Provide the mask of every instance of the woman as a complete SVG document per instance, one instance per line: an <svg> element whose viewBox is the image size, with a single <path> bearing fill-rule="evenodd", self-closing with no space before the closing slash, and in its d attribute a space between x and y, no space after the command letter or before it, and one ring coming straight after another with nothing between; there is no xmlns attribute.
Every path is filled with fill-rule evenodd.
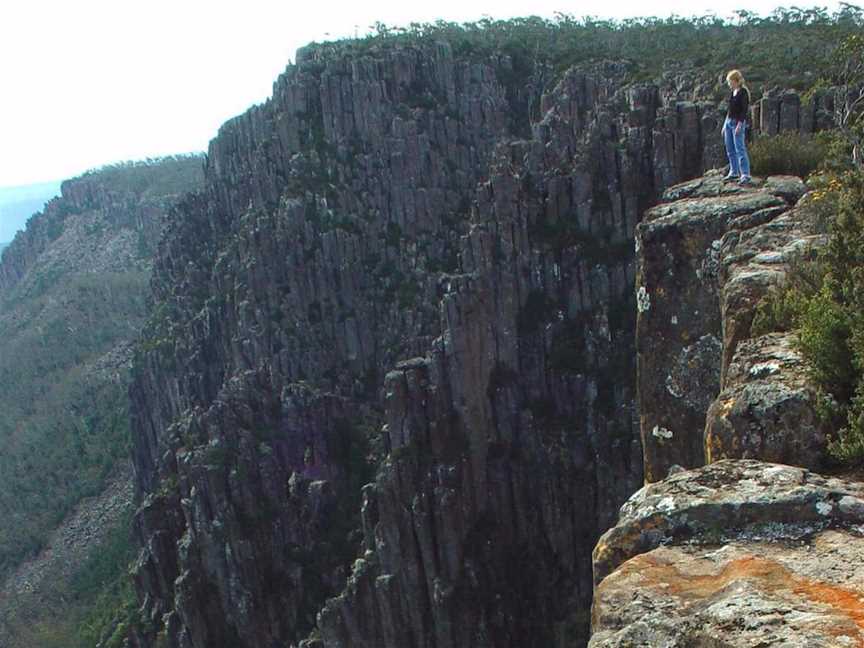
<svg viewBox="0 0 864 648"><path fill-rule="evenodd" d="M737 179L739 184L747 184L751 182L749 159L745 143L746 125L749 113L749 104L750 94L740 70L733 69L726 75L726 81L732 91L729 98L727 114L723 127L723 132L727 155L730 165L729 171L724 180L730 180Z"/></svg>

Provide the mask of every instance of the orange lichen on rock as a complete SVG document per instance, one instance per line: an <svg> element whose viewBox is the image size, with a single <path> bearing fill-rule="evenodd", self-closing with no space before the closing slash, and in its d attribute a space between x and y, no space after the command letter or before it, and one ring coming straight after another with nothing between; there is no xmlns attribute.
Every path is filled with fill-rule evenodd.
<svg viewBox="0 0 864 648"><path fill-rule="evenodd" d="M618 571L621 575L638 574L642 586L662 591L664 595L673 596L690 606L707 601L735 582L746 580L762 591L785 598L799 597L827 606L825 624L820 624L820 630L836 637L844 636L857 642L858 648L864 648L864 592L810 579L797 575L784 565L772 559L753 555L736 558L723 565L717 573L713 571L714 563L704 559L688 564L688 569L682 569L678 564L667 562L664 549L637 556L623 564Z"/></svg>

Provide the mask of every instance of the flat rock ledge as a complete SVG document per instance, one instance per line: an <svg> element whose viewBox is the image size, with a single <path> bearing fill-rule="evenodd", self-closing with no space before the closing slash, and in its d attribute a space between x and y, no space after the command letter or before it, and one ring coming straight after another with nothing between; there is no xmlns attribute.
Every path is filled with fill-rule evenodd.
<svg viewBox="0 0 864 648"><path fill-rule="evenodd" d="M826 477L799 467L744 459L720 461L695 470L678 470L663 480L640 489L622 507L619 523L602 536L593 553L595 586L590 648L661 646L666 648L788 646L864 646L864 484Z"/></svg>

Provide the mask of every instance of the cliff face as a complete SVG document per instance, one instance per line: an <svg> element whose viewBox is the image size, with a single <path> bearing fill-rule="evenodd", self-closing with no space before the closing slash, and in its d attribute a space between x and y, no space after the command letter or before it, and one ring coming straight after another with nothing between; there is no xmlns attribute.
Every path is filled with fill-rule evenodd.
<svg viewBox="0 0 864 648"><path fill-rule="evenodd" d="M641 421L646 481L662 479L674 463L690 469L705 464L702 433L707 409L720 390L723 357L730 358L740 335L733 334L733 315L726 309L727 318L721 317L721 294L725 277L721 275L724 234L760 226L778 217L803 193L803 185L796 179L770 178L757 189L722 184L719 173L666 189L665 202L649 210L637 229L636 240L639 256L637 346ZM754 294L749 304L751 312L759 295ZM763 281L763 293L771 281ZM724 350L724 332L729 333Z"/></svg>
<svg viewBox="0 0 864 648"><path fill-rule="evenodd" d="M618 524L601 537L593 552L595 588L591 648L642 645L687 646L844 646L864 643L859 562L862 549L863 483L820 476L810 470L822 467L827 433L817 414L817 395L789 333L754 332L752 324L757 303L772 286L786 280L790 265L809 250L825 244L825 236L798 178L770 177L750 188L724 186L717 172L665 190L664 203L650 210L638 228L640 309L637 328L639 386L646 479L651 482L633 495L621 509Z"/></svg>
<svg viewBox="0 0 864 648"><path fill-rule="evenodd" d="M172 195L146 195L115 186L98 172L62 182L61 195L49 201L42 212L29 220L27 225L3 251L0 266L0 292L7 294L27 276L28 270L36 267L34 274L49 272L54 268L54 274L98 270L110 271L126 270L135 265L146 265L151 255L146 252L154 250L162 229L162 221L172 202Z"/></svg>
<svg viewBox="0 0 864 648"><path fill-rule="evenodd" d="M131 388L138 509L135 529L143 546L135 573L145 623L133 639L145 646L390 646L585 645L592 586L590 548L643 478L633 376L633 233L640 215L665 187L720 163L720 123L714 106L681 101L651 85L627 86L617 64L571 70L540 102L541 121L527 122L529 84L517 81L508 57L470 61L443 43L346 55L338 49L305 49L275 84L273 98L223 126L209 150L205 190L188 198L161 243L153 280L154 304Z"/></svg>
<svg viewBox="0 0 864 648"><path fill-rule="evenodd" d="M635 232L639 251L637 354L640 412L646 481L662 480L674 464L689 469L720 458L757 458L818 468L826 437L815 416L815 391L806 383L800 361L787 335L774 334L751 339L751 327L757 303L770 288L783 280L790 262L801 253L823 245L825 238L806 209L794 207L805 191L803 183L796 177L774 176L747 188L723 184L719 172L666 189L662 204L649 210Z"/></svg>

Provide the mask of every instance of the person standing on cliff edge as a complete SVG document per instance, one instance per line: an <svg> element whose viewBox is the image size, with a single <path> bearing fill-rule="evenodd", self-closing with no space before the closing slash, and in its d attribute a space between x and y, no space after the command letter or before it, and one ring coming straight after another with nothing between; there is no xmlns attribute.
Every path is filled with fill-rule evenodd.
<svg viewBox="0 0 864 648"><path fill-rule="evenodd" d="M726 150L730 165L728 174L724 177L724 181L738 180L738 184L744 185L751 182L749 158L747 151L745 139L749 108L750 93L745 83L742 73L737 69L732 69L726 76L726 81L731 89L731 93L729 97L727 114L723 126L723 131Z"/></svg>

